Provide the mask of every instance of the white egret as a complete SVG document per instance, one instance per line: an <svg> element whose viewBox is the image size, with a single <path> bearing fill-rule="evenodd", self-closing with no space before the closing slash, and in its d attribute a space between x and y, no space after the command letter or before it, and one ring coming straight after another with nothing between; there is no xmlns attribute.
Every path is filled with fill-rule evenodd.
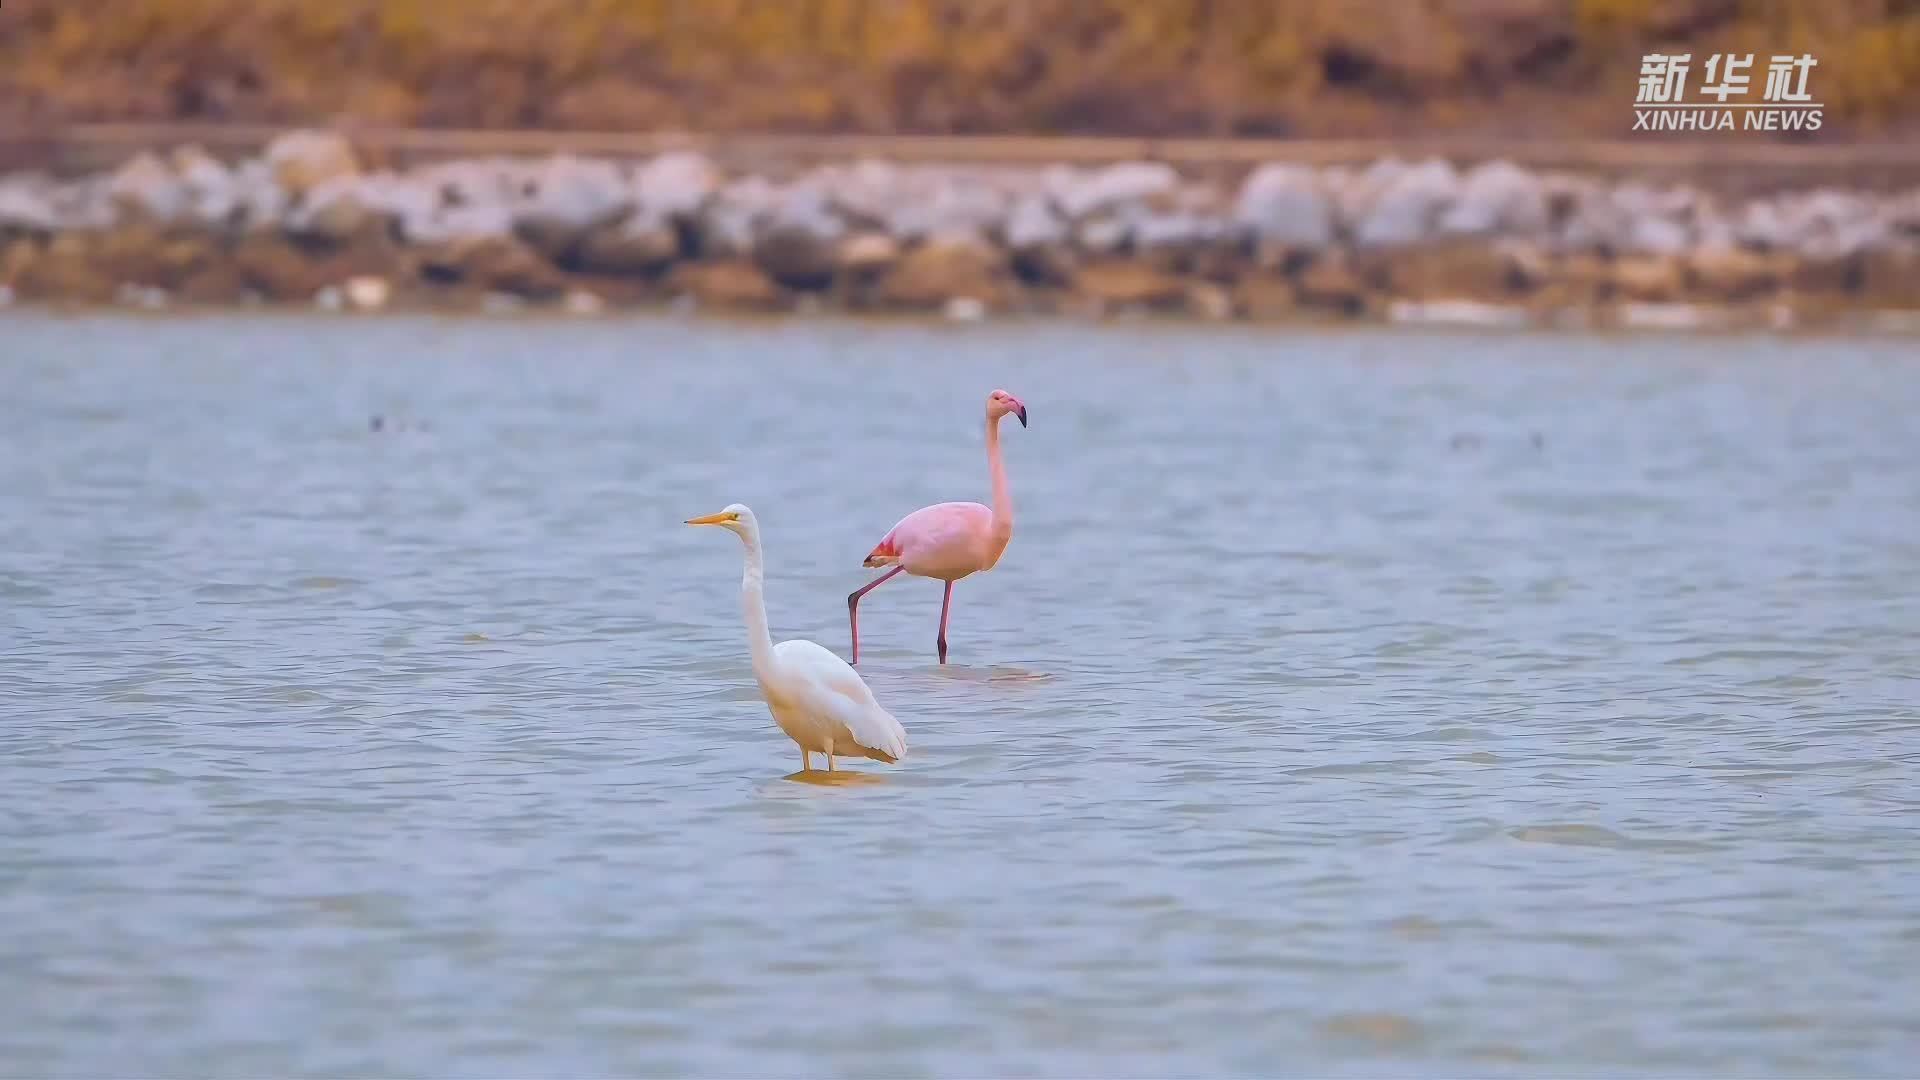
<svg viewBox="0 0 1920 1080"><path fill-rule="evenodd" d="M812 641L796 639L772 643L763 596L763 560L758 522L749 507L735 503L717 513L686 520L688 525L723 527L741 537L745 550L742 596L752 665L760 690L777 725L801 747L804 772L811 768L811 752L826 754L828 771L834 771L836 756L864 757L892 764L906 755L906 734L901 724L882 707L859 674L830 650Z"/></svg>

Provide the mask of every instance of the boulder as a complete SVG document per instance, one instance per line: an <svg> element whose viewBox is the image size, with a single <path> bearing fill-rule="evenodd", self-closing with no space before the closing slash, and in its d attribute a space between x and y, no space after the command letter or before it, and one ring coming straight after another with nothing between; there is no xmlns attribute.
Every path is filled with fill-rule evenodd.
<svg viewBox="0 0 1920 1080"><path fill-rule="evenodd" d="M939 234L908 251L879 282L874 299L883 305L914 310L934 310L944 308L948 301L959 296L976 300L990 308L1003 301L1005 256L976 234L961 232Z"/></svg>
<svg viewBox="0 0 1920 1080"><path fill-rule="evenodd" d="M1172 195L1180 185L1179 175L1172 166L1159 162L1123 162L1088 171L1065 167L1050 168L1041 176L1041 182L1054 203L1068 219L1078 220L1133 204L1141 204Z"/></svg>
<svg viewBox="0 0 1920 1080"><path fill-rule="evenodd" d="M266 162L257 158L244 162L233 171L230 180L234 203L227 223L237 231L258 230L279 230L293 199L276 183Z"/></svg>
<svg viewBox="0 0 1920 1080"><path fill-rule="evenodd" d="M730 259L715 261L682 263L673 268L667 279L669 287L678 295L691 298L700 305L721 309L752 310L769 310L784 306L784 295L775 283L755 265L745 260Z"/></svg>
<svg viewBox="0 0 1920 1080"><path fill-rule="evenodd" d="M184 279L220 258L215 239L205 231L168 229L149 222L105 229L65 232L53 238L45 254L57 263L84 266L119 287L174 289Z"/></svg>
<svg viewBox="0 0 1920 1080"><path fill-rule="evenodd" d="M1295 280L1294 295L1302 306L1331 311L1350 316L1358 316L1366 312L1370 305L1371 290L1350 260L1333 255L1324 255L1316 258L1301 270Z"/></svg>
<svg viewBox="0 0 1920 1080"><path fill-rule="evenodd" d="M27 239L9 241L0 240L0 287L12 289L20 281L28 265L39 255L40 247L35 241Z"/></svg>
<svg viewBox="0 0 1920 1080"><path fill-rule="evenodd" d="M1685 283L1684 262L1679 257L1665 255L1623 255L1613 260L1609 280L1612 296L1634 301L1657 304L1677 301L1683 294Z"/></svg>
<svg viewBox="0 0 1920 1080"><path fill-rule="evenodd" d="M1478 165L1467 172L1460 185L1457 198L1442 214L1437 223L1438 232L1444 236L1459 237L1527 236L1536 238L1546 234L1550 219L1546 188L1535 175L1507 161L1499 160Z"/></svg>
<svg viewBox="0 0 1920 1080"><path fill-rule="evenodd" d="M1188 284L1179 278L1136 260L1094 262L1080 268L1073 278L1073 289L1080 297L1097 303L1102 309L1137 308L1156 310L1173 310L1186 304Z"/></svg>
<svg viewBox="0 0 1920 1080"><path fill-rule="evenodd" d="M1777 254L1764 254L1734 247L1709 247L1692 252L1684 259L1687 293L1721 302L1746 302L1775 293L1791 277L1792 258Z"/></svg>
<svg viewBox="0 0 1920 1080"><path fill-rule="evenodd" d="M1009 200L995 187L970 181L965 174L921 170L911 185L895 193L893 203L882 219L885 229L902 242L915 242L940 233L969 232L987 233L1002 227L1009 211Z"/></svg>
<svg viewBox="0 0 1920 1080"><path fill-rule="evenodd" d="M1023 281L1033 285L1052 286L1063 285L1069 280L1074 264L1070 233L1066 222L1055 213L1045 199L1031 195L1014 202L1004 226L1005 244L1011 255L1013 272Z"/></svg>
<svg viewBox="0 0 1920 1080"><path fill-rule="evenodd" d="M13 286L22 297L41 300L86 303L105 303L113 300L120 284L92 257L87 236L81 233L69 232L54 236L46 248L25 259L17 269L18 277Z"/></svg>
<svg viewBox="0 0 1920 1080"><path fill-rule="evenodd" d="M1527 308L1510 305L1455 299L1422 301L1396 300L1388 304L1386 314L1389 321L1404 325L1428 326L1435 325L1450 326L1518 328L1532 320Z"/></svg>
<svg viewBox="0 0 1920 1080"><path fill-rule="evenodd" d="M417 258L419 271L426 280L441 285L460 285L519 297L542 298L560 295L566 284L557 267L516 236L514 218L505 206L495 203L442 206L432 216L414 220L407 225L413 255Z"/></svg>
<svg viewBox="0 0 1920 1080"><path fill-rule="evenodd" d="M1862 252L1856 257L1858 264L1857 292L1864 301L1873 307L1920 310L1920 248L1904 246L1879 248Z"/></svg>
<svg viewBox="0 0 1920 1080"><path fill-rule="evenodd" d="M1691 228L1683 222L1655 216L1629 218L1631 225L1617 245L1620 250L1666 257L1679 257L1693 247L1695 239Z"/></svg>
<svg viewBox="0 0 1920 1080"><path fill-rule="evenodd" d="M838 268L840 273L854 279L872 280L893 266L901 256L900 246L893 237L883 232L869 231L847 236L838 247Z"/></svg>
<svg viewBox="0 0 1920 1080"><path fill-rule="evenodd" d="M9 177L0 177L0 242L10 237L29 236L46 236L60 230L63 224L53 201L45 191L24 181Z"/></svg>
<svg viewBox="0 0 1920 1080"><path fill-rule="evenodd" d="M790 290L819 291L831 287L836 269L839 245L846 230L843 224L831 211L826 194L812 187L796 187L785 194L755 232L752 253L754 262L774 281Z"/></svg>
<svg viewBox="0 0 1920 1080"><path fill-rule="evenodd" d="M113 171L106 190L118 217L123 221L167 224L186 217L192 198L186 187L165 162L153 153L142 152Z"/></svg>
<svg viewBox="0 0 1920 1080"><path fill-rule="evenodd" d="M1230 226L1218 218L1191 211L1143 211L1134 218L1131 229L1131 247L1136 254L1156 267L1174 272L1214 276L1220 271L1222 260L1217 257L1231 252L1234 247Z"/></svg>
<svg viewBox="0 0 1920 1080"><path fill-rule="evenodd" d="M680 223L691 223L708 203L721 189L724 179L720 171L705 155L689 151L674 151L659 155L637 168L632 176L632 189L639 204L645 211Z"/></svg>
<svg viewBox="0 0 1920 1080"><path fill-rule="evenodd" d="M236 262L228 255L199 269L180 282L173 292L175 298L186 304L209 305L227 305L239 301L248 291Z"/></svg>
<svg viewBox="0 0 1920 1080"><path fill-rule="evenodd" d="M350 276L328 260L312 257L284 238L263 232L245 235L235 245L230 255L242 287L252 290L271 300L288 301L309 299L322 289L334 285Z"/></svg>
<svg viewBox="0 0 1920 1080"><path fill-rule="evenodd" d="M1263 249L1318 251L1333 243L1335 232L1334 205L1320 187L1318 175L1308 167L1270 163L1253 171L1243 184L1233 210L1233 223L1253 236Z"/></svg>
<svg viewBox="0 0 1920 1080"><path fill-rule="evenodd" d="M547 159L523 179L518 199L513 206L514 232L528 245L551 259L565 259L590 232L607 228L630 214L636 203L633 186L612 162L561 155Z"/></svg>
<svg viewBox="0 0 1920 1080"><path fill-rule="evenodd" d="M402 219L402 234L405 242L423 247L482 239L514 239L514 217L503 204L495 203L456 203L436 206L430 211L410 215Z"/></svg>
<svg viewBox="0 0 1920 1080"><path fill-rule="evenodd" d="M833 210L855 229L884 231L890 229L890 220L907 194L906 169L891 162L864 158L848 164L827 165L808 174L803 183L828 192Z"/></svg>
<svg viewBox="0 0 1920 1080"><path fill-rule="evenodd" d="M1416 166L1383 172L1377 193L1356 220L1355 244L1363 248L1400 248L1420 245L1430 240L1441 217L1458 198L1461 188L1460 176L1448 162L1433 159Z"/></svg>
<svg viewBox="0 0 1920 1080"><path fill-rule="evenodd" d="M1508 299L1537 285L1542 272L1537 257L1531 258L1514 246L1481 242L1453 242L1360 257L1369 280L1397 297L1414 300L1461 299L1496 301Z"/></svg>
<svg viewBox="0 0 1920 1080"><path fill-rule="evenodd" d="M1207 281L1198 281L1188 284L1185 299L1185 310L1200 318L1217 321L1223 321L1233 318L1238 310L1234 296L1226 287Z"/></svg>
<svg viewBox="0 0 1920 1080"><path fill-rule="evenodd" d="M1132 236L1131 223L1117 216L1104 215L1079 221L1072 229L1077 250L1095 258L1119 257L1128 249Z"/></svg>
<svg viewBox="0 0 1920 1080"><path fill-rule="evenodd" d="M1920 187L1901 195L1891 197L1881 206L1881 216L1891 240L1897 244L1920 245Z"/></svg>
<svg viewBox="0 0 1920 1080"><path fill-rule="evenodd" d="M680 240L671 220L664 214L649 207L633 213L616 223L591 230L577 242L572 260L580 269L594 273L630 276L654 276L664 271L680 257Z"/></svg>
<svg viewBox="0 0 1920 1080"><path fill-rule="evenodd" d="M385 236L392 220L404 216L420 216L425 211L423 191L423 206L406 215L396 206L397 198L388 186L397 186L397 179L384 175L355 175L336 177L313 187L283 217L285 231L296 236L329 243L347 243L358 239Z"/></svg>
<svg viewBox="0 0 1920 1080"><path fill-rule="evenodd" d="M423 275L436 283L465 285L522 298L547 298L561 295L567 284L556 267L528 245L514 237L484 236L466 236L442 241L420 252L420 265Z"/></svg>
<svg viewBox="0 0 1920 1080"><path fill-rule="evenodd" d="M188 145L176 149L170 156L170 167L188 197L187 216L197 223L211 227L225 228L234 224L242 208L242 196L234 171L197 145Z"/></svg>
<svg viewBox="0 0 1920 1080"><path fill-rule="evenodd" d="M1298 303L1293 284L1286 277L1265 273L1254 273L1243 276L1233 287L1233 299L1236 310L1255 320L1266 320L1286 317L1294 312Z"/></svg>
<svg viewBox="0 0 1920 1080"><path fill-rule="evenodd" d="M392 285L386 278L376 275L358 275L346 280L341 287L347 305L357 310L376 311L386 307L393 293Z"/></svg>
<svg viewBox="0 0 1920 1080"><path fill-rule="evenodd" d="M360 163L349 141L338 133L314 130L300 130L282 134L269 143L263 156L274 182L289 195L296 198L323 182L336 177L354 175L360 172Z"/></svg>

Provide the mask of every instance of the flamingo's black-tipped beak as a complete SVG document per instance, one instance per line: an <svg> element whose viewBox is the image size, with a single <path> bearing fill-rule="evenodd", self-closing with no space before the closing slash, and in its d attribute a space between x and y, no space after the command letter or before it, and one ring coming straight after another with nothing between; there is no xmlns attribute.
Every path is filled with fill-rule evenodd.
<svg viewBox="0 0 1920 1080"><path fill-rule="evenodd" d="M1014 412L1024 429L1028 426L1027 408L1021 403Z"/></svg>

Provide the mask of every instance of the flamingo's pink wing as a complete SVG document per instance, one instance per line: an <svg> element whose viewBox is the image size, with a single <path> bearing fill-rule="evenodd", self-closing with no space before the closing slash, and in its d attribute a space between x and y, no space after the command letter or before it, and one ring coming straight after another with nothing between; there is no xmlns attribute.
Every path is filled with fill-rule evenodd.
<svg viewBox="0 0 1920 1080"><path fill-rule="evenodd" d="M992 513L988 507L975 502L946 502L921 508L901 519L867 557L886 556L914 563L945 563L971 556L990 530Z"/></svg>

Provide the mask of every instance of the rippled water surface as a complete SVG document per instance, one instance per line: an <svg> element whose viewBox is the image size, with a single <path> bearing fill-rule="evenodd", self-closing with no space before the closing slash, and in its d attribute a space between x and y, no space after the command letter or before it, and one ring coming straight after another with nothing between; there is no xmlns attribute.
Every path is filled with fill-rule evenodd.
<svg viewBox="0 0 1920 1080"><path fill-rule="evenodd" d="M21 1076L1151 1075L1910 1075L1920 1052L1920 682L1920 363L1907 343L770 322L51 317L0 319L0 1071ZM956 587L949 666L933 662L940 585L899 577L862 604L863 674L909 729L910 757L854 787L791 782L799 761L753 689L738 608L739 543L680 521L741 500L763 519L773 630L846 650L846 593L872 576L859 561L898 516L929 501L987 496L981 412L995 385L1026 399L1032 426L1004 437L1019 525L1001 566Z"/></svg>

